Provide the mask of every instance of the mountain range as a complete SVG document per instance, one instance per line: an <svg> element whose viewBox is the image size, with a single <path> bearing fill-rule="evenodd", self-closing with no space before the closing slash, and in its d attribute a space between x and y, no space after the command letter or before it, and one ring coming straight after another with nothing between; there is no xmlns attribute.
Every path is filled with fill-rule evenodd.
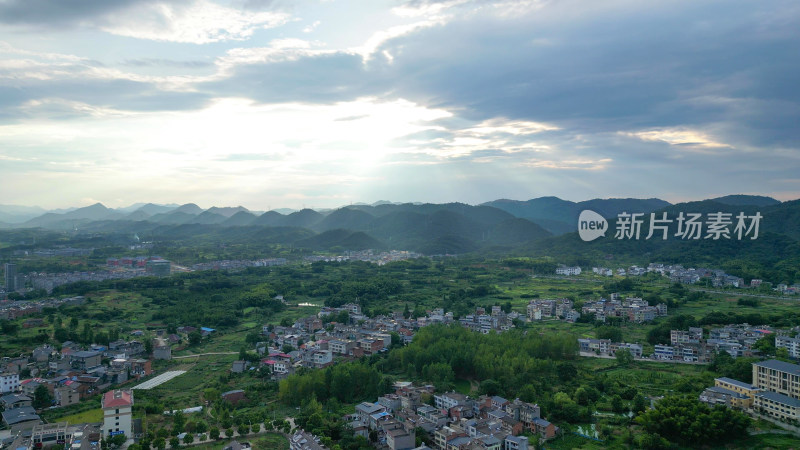
<svg viewBox="0 0 800 450"><path fill-rule="evenodd" d="M259 212L240 207L215 207L204 209L193 203L181 205L140 204L114 210L98 203L87 207L47 211L37 208L0 206L0 217L12 217L1 226L14 235L8 241L29 242L46 230L50 242L57 242L69 232L71 241L89 243L103 235L106 241L124 245L135 235L144 240L185 247L222 244L254 249L264 244L286 246L296 249L333 251L371 249L412 250L426 255L471 253L509 257L549 257L551 261L586 267L607 264L612 267L633 263L662 262L697 267L719 268L748 280L753 278L790 283L800 281L800 200L782 202L764 196L731 195L707 200L674 204L658 199L597 199L575 202L549 197L520 201L501 199L479 205L378 202L374 204L354 204L335 209L311 209ZM676 236L676 217L681 213L701 213L704 221L714 212L729 213L734 221L737 214L762 215L758 239L712 239L684 240ZM577 218L583 209L591 209L608 219L606 236L590 242L581 241L577 232ZM618 213L643 213L640 239L616 239ZM673 220L668 229L669 239L646 239L650 221L648 212L658 218L665 214Z"/></svg>
<svg viewBox="0 0 800 450"><path fill-rule="evenodd" d="M765 223L765 231L782 234L794 240L800 239L800 212L793 202L782 203L769 197L732 195L708 200L673 205L661 199L594 199L576 203L551 196L522 201L502 199L478 205L458 203L434 204L377 202L371 205L358 203L331 210L304 209L285 213L276 211L258 212L239 206L202 208L193 203L181 205L138 204L113 210L99 203L85 207L58 211L45 211L40 208L0 205L0 217L6 218L3 228L41 228L56 231L135 233L144 239L190 239L202 236L231 242L258 239L316 250L338 247L343 249L388 248L414 250L425 254L462 253L484 249L542 251L561 245L567 251L579 253L588 249L614 252L603 247L621 245L610 240L588 246L575 246L577 217L583 209L590 209L612 220L620 213L689 210L700 212L719 210L753 211L758 208L771 216Z"/></svg>

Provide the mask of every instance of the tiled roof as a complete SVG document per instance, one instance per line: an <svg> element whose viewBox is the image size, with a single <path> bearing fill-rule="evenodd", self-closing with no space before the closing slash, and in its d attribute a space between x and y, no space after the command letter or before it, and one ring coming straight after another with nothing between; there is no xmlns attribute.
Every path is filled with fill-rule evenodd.
<svg viewBox="0 0 800 450"><path fill-rule="evenodd" d="M774 392L768 391L764 391L756 394L757 397L762 397L772 401L790 406L795 408L800 407L800 400L781 394Z"/></svg>
<svg viewBox="0 0 800 450"><path fill-rule="evenodd" d="M123 390L117 391L111 391L104 393L103 402L103 408L116 408L129 406L133 406L133 398L131 392Z"/></svg>
<svg viewBox="0 0 800 450"><path fill-rule="evenodd" d="M747 383L730 378L725 377L721 377L716 379L719 380L719 381L736 386L747 389L753 389L753 386Z"/></svg>
<svg viewBox="0 0 800 450"><path fill-rule="evenodd" d="M800 365L793 364L773 359L754 363L755 367L756 366L792 373L800 375Z"/></svg>

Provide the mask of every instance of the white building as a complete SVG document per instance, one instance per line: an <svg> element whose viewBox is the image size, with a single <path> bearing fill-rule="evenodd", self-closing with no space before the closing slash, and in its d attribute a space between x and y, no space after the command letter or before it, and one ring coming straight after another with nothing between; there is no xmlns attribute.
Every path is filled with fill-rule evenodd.
<svg viewBox="0 0 800 450"><path fill-rule="evenodd" d="M797 360L800 356L800 339L787 336L776 336L775 341L775 348L786 348L788 352L788 356Z"/></svg>
<svg viewBox="0 0 800 450"><path fill-rule="evenodd" d="M575 267L560 266L556 268L556 274L559 275L580 275L581 273L581 268L577 266Z"/></svg>
<svg viewBox="0 0 800 450"><path fill-rule="evenodd" d="M314 365L318 368L324 367L328 365L332 362L332 352L329 350L321 350L315 352L312 357L312 361Z"/></svg>
<svg viewBox="0 0 800 450"><path fill-rule="evenodd" d="M0 393L4 394L18 391L20 388L19 374L15 373L5 373L0 375Z"/></svg>
<svg viewBox="0 0 800 450"><path fill-rule="evenodd" d="M119 434L124 434L127 438L132 438L132 418L133 394L131 390L112 390L104 394L102 400L102 405L104 421L102 432L105 437L112 437Z"/></svg>

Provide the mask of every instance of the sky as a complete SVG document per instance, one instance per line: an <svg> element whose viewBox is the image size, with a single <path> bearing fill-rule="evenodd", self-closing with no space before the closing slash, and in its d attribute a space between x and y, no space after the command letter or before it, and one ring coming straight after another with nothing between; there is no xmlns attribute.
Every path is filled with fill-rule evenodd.
<svg viewBox="0 0 800 450"><path fill-rule="evenodd" d="M480 203L500 198L523 200L552 195L571 200L614 197L661 198L675 203L738 193L768 195L783 200L800 199L800 1L714 1L350 0L0 0L0 203L55 208L85 206L99 201L112 208L143 202L249 207L254 210L336 206L377 200Z"/></svg>

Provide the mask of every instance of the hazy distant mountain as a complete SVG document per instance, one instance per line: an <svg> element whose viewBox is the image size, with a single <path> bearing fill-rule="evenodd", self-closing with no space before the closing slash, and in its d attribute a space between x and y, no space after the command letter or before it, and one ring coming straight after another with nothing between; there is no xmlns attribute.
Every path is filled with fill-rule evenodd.
<svg viewBox="0 0 800 450"><path fill-rule="evenodd" d="M482 204L500 209L520 218L528 219L540 225L554 234L562 234L575 230L575 224L581 211L585 209L590 209L606 217L615 217L622 211L648 213L669 205L671 203L658 199L596 199L579 202L566 201L556 197L542 197L525 201L502 199Z"/></svg>
<svg viewBox="0 0 800 450"><path fill-rule="evenodd" d="M132 212L142 212L147 214L151 216L153 215L165 213L175 210L180 206L178 205L161 205L150 203L145 204L140 204L141 206Z"/></svg>
<svg viewBox="0 0 800 450"><path fill-rule="evenodd" d="M298 210L290 208L280 208L273 210L273 211L283 215L287 215L298 211Z"/></svg>
<svg viewBox="0 0 800 450"><path fill-rule="evenodd" d="M22 223L41 215L47 211L37 206L32 207L15 205L0 205L0 222L4 222L7 224L13 224Z"/></svg>
<svg viewBox="0 0 800 450"><path fill-rule="evenodd" d="M253 225L275 226L279 226L285 218L286 216L275 211L267 211L253 221Z"/></svg>
<svg viewBox="0 0 800 450"><path fill-rule="evenodd" d="M24 222L24 226L34 227L68 228L84 222L102 220L115 220L124 217L124 215L106 207L100 203L96 204L74 210L63 214L51 213L46 213L40 216Z"/></svg>
<svg viewBox="0 0 800 450"><path fill-rule="evenodd" d="M124 214L128 214L137 210L143 206L144 206L148 203L143 203L139 202L141 203L135 203L125 207L114 208L115 210L116 211Z"/></svg>
<svg viewBox="0 0 800 450"><path fill-rule="evenodd" d="M136 221L141 221L149 219L152 215L141 209L138 209L130 213L125 216L125 220Z"/></svg>
<svg viewBox="0 0 800 450"><path fill-rule="evenodd" d="M710 200L727 205L740 205L763 206L773 206L781 203L781 202L771 197L751 195L729 195L712 199Z"/></svg>
<svg viewBox="0 0 800 450"><path fill-rule="evenodd" d="M182 205L174 210L175 211L194 215L198 215L204 211L204 210L197 205L193 203L189 203Z"/></svg>
<svg viewBox="0 0 800 450"><path fill-rule="evenodd" d="M207 210L208 212L221 215L228 218L239 212L249 212L248 209L241 206L235 207L212 207Z"/></svg>
<svg viewBox="0 0 800 450"><path fill-rule="evenodd" d="M176 209L176 210L165 213L154 215L147 220L157 223L164 224L181 224L186 223L200 214L191 214L186 212L180 211Z"/></svg>
<svg viewBox="0 0 800 450"><path fill-rule="evenodd" d="M218 224L223 222L228 219L226 216L212 212L211 209L209 209L190 219L183 223L194 224Z"/></svg>
<svg viewBox="0 0 800 450"><path fill-rule="evenodd" d="M242 226L251 225L255 222L258 217L250 212L246 211L237 212L222 223L222 225L229 226Z"/></svg>
<svg viewBox="0 0 800 450"><path fill-rule="evenodd" d="M733 195L710 200L672 205L660 199L600 199L572 202L553 197L544 197L525 201L499 200L476 206L460 203L433 204L377 202L371 205L355 204L324 212L305 209L286 215L271 210L257 216L243 207L213 207L204 211L193 202L179 207L145 204L126 215L98 204L60 214L49 212L27 221L19 227L41 227L57 230L71 230L74 226L84 231L128 234L136 232L144 239L197 240L247 243L254 241L285 244L310 249L404 249L429 254L487 251L553 256L566 261L578 261L618 254L633 258L645 255L671 261L679 259L680 252L696 256L698 261L724 257L736 259L743 255L760 260L783 261L784 253L800 245L800 200L781 203L768 197ZM690 246L679 241L637 243L606 238L588 244L581 241L575 235L577 216L584 209L591 209L608 218L613 231L615 216L621 212L667 212L672 218L681 211L706 214L712 212L762 214L761 231L765 242L736 245L712 243ZM735 253L744 248L742 255Z"/></svg>
<svg viewBox="0 0 800 450"><path fill-rule="evenodd" d="M312 228L314 224L323 219L323 215L311 209L306 208L302 210L292 213L285 217L280 225L284 226L308 228Z"/></svg>

